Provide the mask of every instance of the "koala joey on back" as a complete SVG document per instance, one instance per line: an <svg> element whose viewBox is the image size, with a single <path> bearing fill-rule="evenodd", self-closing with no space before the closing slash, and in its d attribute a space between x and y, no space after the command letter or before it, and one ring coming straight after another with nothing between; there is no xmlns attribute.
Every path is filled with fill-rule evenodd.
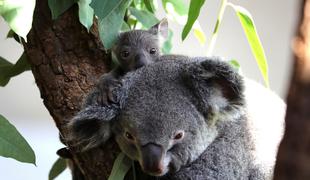
<svg viewBox="0 0 310 180"><path fill-rule="evenodd" d="M114 100L111 94L112 89L111 88L119 83L118 79L128 72L135 70L141 67L154 62L158 61L161 54L160 51L161 45L163 40L167 38L168 34L168 24L167 19L163 19L158 23L153 26L147 30L134 30L120 33L118 38L116 42L112 48L112 52L117 61L117 66L109 73L102 76L94 89L100 96L96 97L99 99L87 99L95 103L104 104L108 101L114 101Z"/></svg>
<svg viewBox="0 0 310 180"><path fill-rule="evenodd" d="M130 158L138 162L145 173L157 179L184 180L247 180L261 180L270 178L271 169L262 165L257 158L254 143L252 137L243 94L243 80L239 74L225 62L214 58L192 58L181 56L179 60L176 55L174 61L169 60L169 56L159 62L148 65L127 74L122 79L122 86L115 88L112 93L117 99L117 103L112 103L102 106L95 104L87 104L72 120L68 126L71 140L78 142L86 150L105 143L109 138L114 138L123 152ZM96 94L89 94L90 97Z"/></svg>

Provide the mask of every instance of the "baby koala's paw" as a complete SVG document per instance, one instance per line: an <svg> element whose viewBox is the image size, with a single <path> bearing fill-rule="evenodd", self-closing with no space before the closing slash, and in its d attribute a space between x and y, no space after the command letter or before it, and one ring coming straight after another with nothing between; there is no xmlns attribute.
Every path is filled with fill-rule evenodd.
<svg viewBox="0 0 310 180"><path fill-rule="evenodd" d="M102 79L99 83L97 88L98 88L99 95L97 97L97 103L101 105L107 105L111 103L117 103L117 98L113 95L113 91L116 89L121 87L122 85L121 81L117 79L110 77L109 77Z"/></svg>

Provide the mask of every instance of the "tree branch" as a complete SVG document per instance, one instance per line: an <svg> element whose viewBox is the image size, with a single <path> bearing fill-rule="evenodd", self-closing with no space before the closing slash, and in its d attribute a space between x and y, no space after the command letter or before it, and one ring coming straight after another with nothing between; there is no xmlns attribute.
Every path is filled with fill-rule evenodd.
<svg viewBox="0 0 310 180"><path fill-rule="evenodd" d="M303 10L297 36L294 43L294 70L287 100L288 106L287 105L286 124L285 135L280 145L276 163L274 179L277 180L292 180L290 179L299 180L310 179L310 153L309 149L310 135L310 113L309 109L310 105L310 0L306 0L302 3Z"/></svg>
<svg viewBox="0 0 310 180"><path fill-rule="evenodd" d="M47 0L37 0L35 9L32 29L28 35L28 42L23 44L29 60L36 83L40 90L42 99L49 112L53 118L61 134L66 137L64 126L81 107L81 103L86 93L92 88L99 77L110 69L110 58L99 39L96 22L89 32L79 23L77 12L77 5L73 6L56 20L52 21L50 11L48 7ZM106 179L110 173L115 158L120 150L113 140L108 145L80 154L73 154L74 163L79 167L86 179Z"/></svg>

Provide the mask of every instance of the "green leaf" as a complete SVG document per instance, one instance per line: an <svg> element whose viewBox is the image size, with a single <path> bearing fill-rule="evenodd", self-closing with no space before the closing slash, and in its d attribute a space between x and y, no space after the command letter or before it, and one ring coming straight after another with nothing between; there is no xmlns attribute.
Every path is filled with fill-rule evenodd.
<svg viewBox="0 0 310 180"><path fill-rule="evenodd" d="M94 9L95 15L99 17L99 19L102 19L108 16L109 15L118 8L122 4L120 3L124 3L124 0L92 0L92 3L91 1L90 6ZM128 1L130 0L126 0Z"/></svg>
<svg viewBox="0 0 310 180"><path fill-rule="evenodd" d="M195 36L198 40L200 44L204 44L206 42L206 38L205 35L200 26L196 27L198 28L194 28L194 34Z"/></svg>
<svg viewBox="0 0 310 180"><path fill-rule="evenodd" d="M6 37L9 38L14 38L16 42L21 43L21 37L19 36L11 29L8 33Z"/></svg>
<svg viewBox="0 0 310 180"><path fill-rule="evenodd" d="M231 67L234 67L238 72L240 68L241 67L238 61L234 59L233 59L229 61L229 64L233 66Z"/></svg>
<svg viewBox="0 0 310 180"><path fill-rule="evenodd" d="M188 11L188 7L184 2L183 0L162 0L162 3L164 8L167 13L172 14L176 13L177 14L180 16L184 16L187 15Z"/></svg>
<svg viewBox="0 0 310 180"><path fill-rule="evenodd" d="M136 26L138 22L139 21L135 20L137 19L131 16L130 15L128 20L127 21L128 26L129 24L130 29L135 29Z"/></svg>
<svg viewBox="0 0 310 180"><path fill-rule="evenodd" d="M188 7L184 2L183 0L162 0L162 3L166 12L168 17L169 17L178 23L182 25L185 25L186 23L186 19L188 19L188 11L189 13ZM206 40L205 34L204 33L201 28L199 23L197 19L194 23L193 28L195 37L197 38L200 44L205 44Z"/></svg>
<svg viewBox="0 0 310 180"><path fill-rule="evenodd" d="M0 86L4 86L9 82L10 78L9 75L8 77L9 72L14 65L8 61L1 57L0 58Z"/></svg>
<svg viewBox="0 0 310 180"><path fill-rule="evenodd" d="M132 164L132 160L129 159L124 153L120 153L116 159L113 165L112 171L108 179L109 180L123 180L126 174L129 170Z"/></svg>
<svg viewBox="0 0 310 180"><path fill-rule="evenodd" d="M118 35L123 23L123 19L125 14L125 12L131 2L131 0L122 0L118 7L113 10L110 14L103 19L99 18L99 31L100 37L106 49L107 49L111 48L117 38Z"/></svg>
<svg viewBox="0 0 310 180"><path fill-rule="evenodd" d="M253 19L250 13L244 8L240 6L238 6L234 5L230 3L227 5L229 5L236 11L237 15L238 16L251 48L253 54L255 58L266 85L268 87L269 87L268 66L266 58L265 53L258 35L256 29Z"/></svg>
<svg viewBox="0 0 310 180"><path fill-rule="evenodd" d="M1 57L0 58L0 86L4 86L9 82L10 78L19 74L23 72L31 69L29 64L27 61L27 57L25 53L23 53L15 65L14 65L8 61Z"/></svg>
<svg viewBox="0 0 310 180"><path fill-rule="evenodd" d="M9 38L13 38L15 34L15 32L11 29L10 29L6 37Z"/></svg>
<svg viewBox="0 0 310 180"><path fill-rule="evenodd" d="M54 179L65 170L67 166L66 161L66 160L62 158L58 158L54 164L53 165L49 173L49 180L53 180Z"/></svg>
<svg viewBox="0 0 310 180"><path fill-rule="evenodd" d="M135 8L131 7L127 8L129 9L131 14L135 17L136 17L139 22L141 22L141 23L144 27L149 28L153 26L154 25L160 21L154 16L155 15L147 11L143 10L139 10Z"/></svg>
<svg viewBox="0 0 310 180"><path fill-rule="evenodd" d="M203 5L205 1L206 0L191 0L190 3L188 15L187 21L184 28L183 27L182 36L182 40L184 40L185 39L192 28L200 13L200 10Z"/></svg>
<svg viewBox="0 0 310 180"><path fill-rule="evenodd" d="M168 37L167 39L164 43L162 47L162 50L163 54L169 54L172 48L172 41L173 33L170 29L168 33Z"/></svg>
<svg viewBox="0 0 310 180"><path fill-rule="evenodd" d="M88 32L93 23L94 14L94 10L88 5L91 3L91 0L80 0L78 1L79 11L79 18L80 22L83 26L87 28Z"/></svg>
<svg viewBox="0 0 310 180"><path fill-rule="evenodd" d="M158 5L154 4L158 2L155 0L144 0L144 4L145 4L147 10L152 13L154 14L156 11L157 7L156 6Z"/></svg>
<svg viewBox="0 0 310 180"><path fill-rule="evenodd" d="M34 9L35 5L35 0L1 0L0 3L0 14L9 25L12 30L17 34L22 37L26 40L26 37L32 26L33 14Z"/></svg>
<svg viewBox="0 0 310 180"><path fill-rule="evenodd" d="M73 4L77 2L77 0L48 0L48 4L52 14L52 19L57 19L59 15L63 14L64 12L70 8Z"/></svg>
<svg viewBox="0 0 310 180"><path fill-rule="evenodd" d="M124 21L122 24L121 31L124 31L122 32L127 31L131 30L129 25Z"/></svg>
<svg viewBox="0 0 310 180"><path fill-rule="evenodd" d="M227 0L222 0L219 12L217 18L217 19L212 35L208 48L207 52L207 56L211 56L212 53L214 49L218 34L220 25L222 21L224 13L226 9L227 5Z"/></svg>
<svg viewBox="0 0 310 180"><path fill-rule="evenodd" d="M13 64L1 57L0 58L0 68L5 68L5 67L9 66L13 66ZM1 69L1 70L2 70L3 69Z"/></svg>
<svg viewBox="0 0 310 180"><path fill-rule="evenodd" d="M1 115L0 116L0 156L12 158L22 162L35 164L36 159L35 156L34 152L30 146L20 133L17 130L6 118Z"/></svg>
<svg viewBox="0 0 310 180"><path fill-rule="evenodd" d="M143 0L133 0L133 4L134 6L132 7L138 7L136 6L141 5L142 1Z"/></svg>

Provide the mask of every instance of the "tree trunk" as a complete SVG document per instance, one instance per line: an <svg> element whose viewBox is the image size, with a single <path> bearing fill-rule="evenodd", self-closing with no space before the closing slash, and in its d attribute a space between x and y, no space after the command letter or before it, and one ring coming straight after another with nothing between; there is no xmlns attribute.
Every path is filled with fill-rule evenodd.
<svg viewBox="0 0 310 180"><path fill-rule="evenodd" d="M280 146L276 163L274 179L277 180L310 180L310 0L305 0L302 4L301 19L297 35L294 44L294 67L292 79L287 100L288 106L287 105L286 123L285 134Z"/></svg>
<svg viewBox="0 0 310 180"><path fill-rule="evenodd" d="M66 137L66 132L64 126L80 108L81 103L85 95L94 85L99 76L108 71L110 64L110 57L101 43L99 37L96 22L89 32L79 22L77 9L77 5L75 5L67 11L56 20L51 20L51 13L48 7L47 0L37 0L34 15L32 29L28 35L28 42L23 44L29 60L36 83L40 90L42 99L49 112L53 118L62 136ZM121 151L113 140L105 146L83 153L77 154L73 154L73 163L81 170L79 171L85 176L78 179L106 179L110 173L115 157Z"/></svg>

